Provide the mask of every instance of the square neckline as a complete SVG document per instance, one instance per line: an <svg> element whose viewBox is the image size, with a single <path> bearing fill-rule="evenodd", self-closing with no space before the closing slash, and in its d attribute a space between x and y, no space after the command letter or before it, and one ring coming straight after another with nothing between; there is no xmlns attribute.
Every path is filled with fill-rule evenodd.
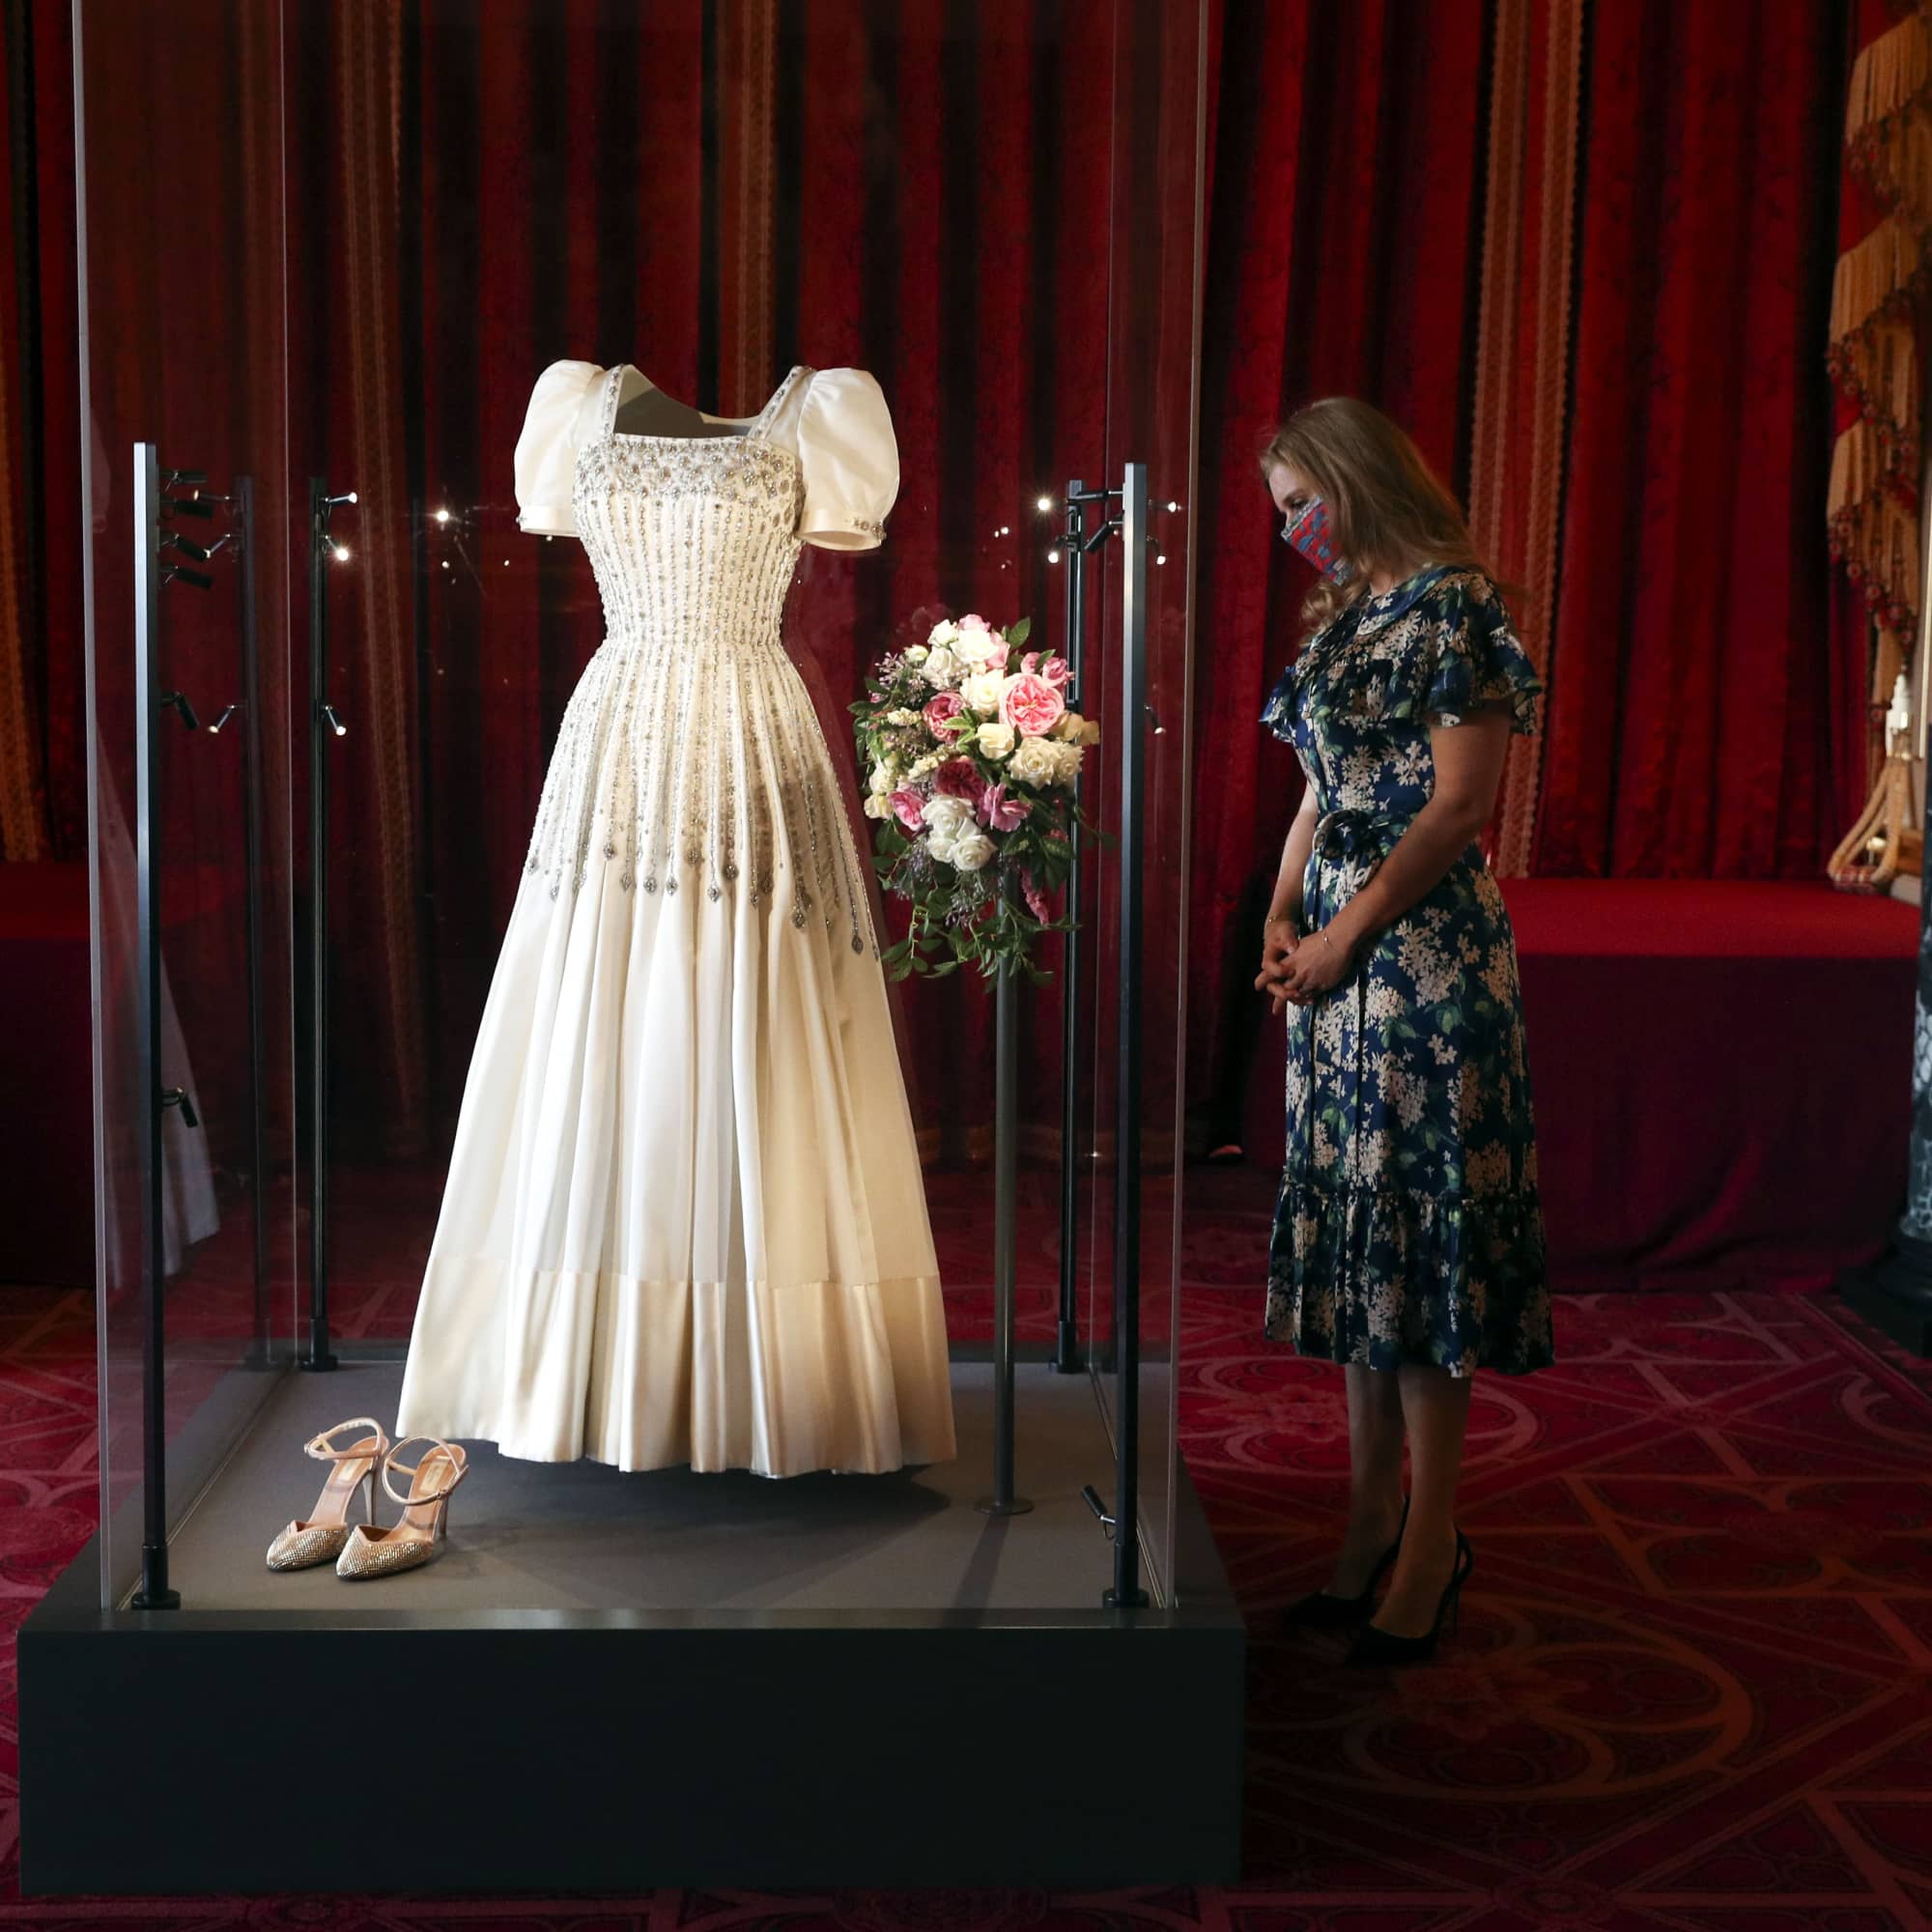
<svg viewBox="0 0 1932 1932"><path fill-rule="evenodd" d="M623 405L621 376L626 369L638 375L650 390L668 395L644 371L628 361L613 365L605 379L609 386L605 434L608 439L645 442L696 444L771 440L766 431L771 414L809 365L793 364L757 412L748 419L717 416L670 396L668 400L690 410L707 422L746 425L718 434L688 436L629 432L616 429L616 415Z"/></svg>

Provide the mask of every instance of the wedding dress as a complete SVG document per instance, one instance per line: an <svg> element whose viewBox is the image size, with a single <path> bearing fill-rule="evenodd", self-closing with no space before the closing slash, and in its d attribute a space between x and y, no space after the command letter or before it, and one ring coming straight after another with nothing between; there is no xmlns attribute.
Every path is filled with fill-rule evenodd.
<svg viewBox="0 0 1932 1932"><path fill-rule="evenodd" d="M895 434L879 384L862 369L794 367L754 418L708 416L693 436L628 434L615 426L626 402L653 386L634 366L561 360L537 379L514 458L521 528L582 538L601 592L607 632L567 702L466 1082L449 1171L410 1344L397 1431L488 1439L519 1459L591 1459L625 1468L880 1471L955 1454L944 1313L923 1180L859 857L833 765L805 685L781 644L781 617L802 544L874 549L899 484Z"/></svg>

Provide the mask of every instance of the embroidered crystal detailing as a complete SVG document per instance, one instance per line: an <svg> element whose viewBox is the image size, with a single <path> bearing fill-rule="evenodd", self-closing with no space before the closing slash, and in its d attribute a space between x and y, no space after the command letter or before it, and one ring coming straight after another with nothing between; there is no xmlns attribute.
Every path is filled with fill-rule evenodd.
<svg viewBox="0 0 1932 1932"><path fill-rule="evenodd" d="M785 911L798 928L816 905L831 927L841 906L855 952L876 943L842 793L804 685L781 645L781 618L803 540L797 533L805 490L798 457L776 428L808 370L795 366L748 431L688 438L630 435L615 428L624 369L611 370L575 468L572 499L577 529L593 565L607 630L565 706L526 856L526 870L543 874L552 898L609 873L622 890L672 895L688 881L711 903L745 887L753 908ZM775 898L772 880L781 870L791 883Z"/></svg>

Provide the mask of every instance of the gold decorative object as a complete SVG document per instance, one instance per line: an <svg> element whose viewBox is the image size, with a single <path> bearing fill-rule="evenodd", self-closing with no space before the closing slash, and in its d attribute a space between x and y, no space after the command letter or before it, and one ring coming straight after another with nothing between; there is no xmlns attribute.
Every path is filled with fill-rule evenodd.
<svg viewBox="0 0 1932 1932"><path fill-rule="evenodd" d="M1896 676L1890 706L1885 717L1886 759L1861 815L1832 856L1828 871L1833 883L1841 890L1875 893L1886 892L1901 868L1916 872L1920 864L1922 833L1915 821L1912 798L1912 715L1906 676L1902 670Z"/></svg>
<svg viewBox="0 0 1932 1932"><path fill-rule="evenodd" d="M1829 548L1864 597L1875 633L1871 692L1876 739L1878 707L1892 690L1892 709L1884 719L1885 748L1864 810L1829 864L1830 878L1845 890L1880 891L1910 859L1901 841L1918 837L1910 826L1910 748L1901 753L1895 728L1910 648L1918 624L1920 364L1921 297L1932 250L1932 0L1923 1L1861 50L1848 90L1845 139L1847 164L1884 211L1875 227L1838 258L1826 360L1838 392L1860 412L1834 444L1828 493Z"/></svg>

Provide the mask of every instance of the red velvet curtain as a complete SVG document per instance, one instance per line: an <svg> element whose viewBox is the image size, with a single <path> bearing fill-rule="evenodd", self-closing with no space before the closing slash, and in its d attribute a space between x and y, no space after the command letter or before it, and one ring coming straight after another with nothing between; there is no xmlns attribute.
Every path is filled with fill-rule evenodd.
<svg viewBox="0 0 1932 1932"><path fill-rule="evenodd" d="M359 524L404 587L389 695L365 690L368 610L342 607L346 703L401 706L415 840L411 865L433 1111L452 1106L548 744L597 621L582 558L513 531L507 461L533 373L554 355L635 361L672 393L736 414L763 398L728 392L720 270L720 11L690 0L652 5L423 0L399 7L291 8L289 313L296 321L293 440L300 462L342 479L372 467L340 388L342 327L394 344L405 405L396 470ZM1538 870L1814 876L1863 789L1861 616L1833 583L1820 530L1831 410L1821 360L1841 171L1837 144L1851 38L1844 0L1769 0L1749 8L1630 0L1591 8L1583 78L1571 414ZM859 560L810 555L796 628L815 639L831 725L864 661L927 601L1056 620L1029 499L1101 440L1109 64L1094 16L1037 0L987 10L958 0L783 0L773 108L772 363L859 361L877 370L894 403L908 478L884 553ZM1369 0L1346 11L1224 0L1212 10L1197 653L1197 769L1190 1085L1209 1136L1236 1117L1257 1024L1247 958L1296 784L1293 758L1253 724L1263 693L1292 650L1304 568L1278 544L1251 457L1257 434L1298 400L1346 388L1389 408L1459 487L1466 477L1490 18L1484 0ZM40 732L56 849L74 851L84 822L72 357L70 90L64 0L18 0L10 13L14 110L32 104L32 225L15 169L15 382L38 385L39 418L11 417L14 472L47 506L32 545ZM349 16L394 37L394 254L379 286L351 283L343 155L356 137L330 75ZM912 992L924 1116L951 1133L984 1112L984 1001L952 984ZM385 749L363 728L345 740L339 796L348 1013L372 1011L389 964L354 925L354 884L390 857L353 761ZM97 261L97 322L125 315L128 382L145 365L144 287ZM412 520L440 503L472 520L461 554ZM928 1073L933 1038L952 1048L943 1082ZM1057 1023L1051 1000L1035 1009L1043 1050ZM162 249L157 272L206 272Z"/></svg>
<svg viewBox="0 0 1932 1932"><path fill-rule="evenodd" d="M1229 4L1211 18L1208 234L1202 381L1202 515L1195 720L1200 761L1217 777L1196 788L1194 832L1196 960L1189 1010L1189 1087L1208 1142L1236 1138L1241 1097L1257 1056L1262 1004L1251 988L1261 923L1300 783L1293 754L1256 724L1264 693L1293 653L1307 570L1280 542L1255 456L1266 430L1298 404L1334 391L1362 395L1402 420L1441 473L1458 476L1464 461L1474 342L1485 37L1482 0L1376 0L1348 10Z"/></svg>
<svg viewBox="0 0 1932 1932"><path fill-rule="evenodd" d="M1834 582L1822 533L1832 409L1823 366L1850 44L1845 6L1780 0L1746 8L1629 0L1589 9L1582 78L1570 414L1536 871L1577 874L1814 877L1862 797L1864 641L1860 616ZM1300 780L1292 755L1254 725L1264 693L1293 652L1307 567L1279 545L1251 452L1261 431L1302 401L1334 390L1361 394L1400 419L1460 494L1466 490L1485 143L1486 8L1429 0L1384 0L1347 11L1228 5L1218 11L1203 408L1204 502L1213 534L1203 555L1197 730L1221 781L1196 796L1196 920L1201 964L1189 1012L1191 1102L1204 1140L1236 1139L1250 1072L1271 1081L1249 959Z"/></svg>
<svg viewBox="0 0 1932 1932"><path fill-rule="evenodd" d="M17 631L9 643L18 662L23 717L9 723L8 743L20 749L43 817L37 829L0 843L0 857L75 861L85 857L87 826L79 514L80 452L75 340L77 317L71 10L65 0L6 0L0 12L6 73L9 142L0 162L14 244L0 312L0 382L4 382L8 584L0 608Z"/></svg>
<svg viewBox="0 0 1932 1932"><path fill-rule="evenodd" d="M1856 615L1833 624L1832 569L1822 536L1833 415L1823 360L1835 245L1840 133L1850 46L1844 8L1812 4L1727 8L1638 0L1592 10L1583 153L1575 388L1537 871L1555 874L1814 878L1861 802L1863 647Z"/></svg>
<svg viewBox="0 0 1932 1932"><path fill-rule="evenodd" d="M392 1065L409 1049L385 1011L404 965L418 978L433 1114L451 1117L561 708L602 630L596 590L581 550L516 531L509 462L532 380L554 357L634 363L668 393L723 414L755 412L790 362L871 368L892 402L904 479L883 550L861 557L806 550L788 628L837 759L851 769L850 700L868 663L945 606L1058 634L1058 590L1035 497L1105 451L1108 149L1113 80L1107 27L1042 1L986 10L959 0L783 0L771 82L770 364L734 382L740 332L765 320L732 312L735 237L724 175L750 101L721 42L724 14L690 0L650 7L423 0L395 18L397 245L379 273L356 268L350 185L388 154L355 149L359 49L346 10L298 9L290 15L299 71L339 79L294 97L292 195L317 217L294 233L288 306L297 323L294 445L320 452L336 488L358 483L359 582L395 578L404 611L345 585L334 628L346 709L385 716L385 679L396 670L404 716L333 747L337 878L368 885L337 896L338 1094L352 1126L396 1128ZM916 1114L937 1152L978 1151L990 1118L990 1000L977 974L900 989ZM341 391L348 344L392 343L409 404L393 473ZM1028 1003L1036 1120L1054 1117L1058 987ZM418 878L422 917L414 932L385 910L378 882L399 866ZM379 766L407 763L408 797L396 801Z"/></svg>

